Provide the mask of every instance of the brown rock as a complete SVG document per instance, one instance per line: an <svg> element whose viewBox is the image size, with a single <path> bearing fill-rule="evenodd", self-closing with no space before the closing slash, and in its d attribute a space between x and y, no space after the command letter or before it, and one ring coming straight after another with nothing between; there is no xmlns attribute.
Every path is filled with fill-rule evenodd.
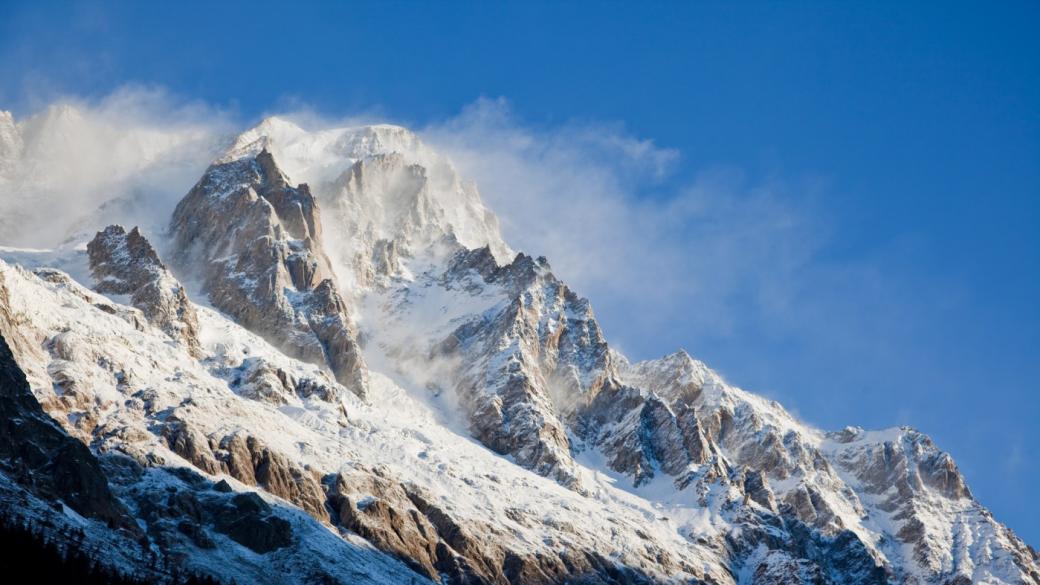
<svg viewBox="0 0 1040 585"><path fill-rule="evenodd" d="M357 341L357 332L333 280L331 267L321 244L321 221L318 207L306 184L292 187L267 150L254 157L215 163L177 206L170 224L175 246L174 264L182 271L199 277L212 303L248 329L260 335L292 357L328 367L338 381L361 397L366 393L367 380L364 362Z"/></svg>

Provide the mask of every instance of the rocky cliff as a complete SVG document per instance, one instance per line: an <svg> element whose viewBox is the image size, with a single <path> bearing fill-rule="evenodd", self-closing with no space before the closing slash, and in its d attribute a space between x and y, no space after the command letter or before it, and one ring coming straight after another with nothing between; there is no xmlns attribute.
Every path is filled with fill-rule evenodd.
<svg viewBox="0 0 1040 585"><path fill-rule="evenodd" d="M170 226L174 241L173 261L182 273L201 279L202 289L214 306L234 317L239 323L276 344L291 357L327 366L337 380L362 397L366 388L364 360L358 346L356 331L321 244L322 226L318 207L306 184L293 187L267 150L253 156L237 159L225 159L215 163L176 208Z"/></svg>

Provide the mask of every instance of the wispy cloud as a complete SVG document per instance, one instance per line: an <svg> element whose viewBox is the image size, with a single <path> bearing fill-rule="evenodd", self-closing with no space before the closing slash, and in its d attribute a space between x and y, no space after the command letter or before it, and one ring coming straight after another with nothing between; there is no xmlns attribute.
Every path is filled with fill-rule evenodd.
<svg viewBox="0 0 1040 585"><path fill-rule="evenodd" d="M10 163L0 176L0 244L49 247L60 243L103 203L120 200L105 211L110 221L142 222L165 215L198 178L234 128L227 114L203 104L176 100L158 88L126 87L94 102L69 97L56 100L37 113L18 122L3 146Z"/></svg>
<svg viewBox="0 0 1040 585"><path fill-rule="evenodd" d="M827 226L811 203L820 186L809 179L794 187L776 178L752 180L734 168L707 168L687 184L676 186L665 180L679 161L679 153L625 133L619 126L586 124L536 130L513 117L506 101L481 99L455 118L423 129L423 137L450 155L465 176L475 179L489 205L502 217L503 229L510 244L529 253L547 255L556 272L607 314L607 326L614 325L615 340L624 342L652 334L679 318L687 328L715 336L731 334L739 321L766 313L782 317L807 283L802 278L828 240Z"/></svg>
<svg viewBox="0 0 1040 585"><path fill-rule="evenodd" d="M506 100L480 99L452 118L419 128L426 141L452 158L464 176L477 182L490 207L500 216L507 241L517 249L549 258L556 272L582 294L591 297L612 342L639 358L684 345L695 351L702 345L752 334L782 337L796 331L822 338L851 314L848 303L883 298L885 284L868 265L828 265L819 258L830 243L829 221L815 203L820 184L810 179L794 183L776 177L750 178L737 168L706 168L688 182L677 184L672 174L681 162L679 152L631 135L618 124L571 123L538 129L514 117ZM61 98L19 123L16 161L0 184L1 244L44 247L56 245L72 234L83 237L107 222L142 224L154 233L163 230L169 212L243 123L215 107L176 99L157 88L127 87L97 101ZM296 100L284 105L293 111L281 114L311 129L384 121L378 109L333 121Z"/></svg>

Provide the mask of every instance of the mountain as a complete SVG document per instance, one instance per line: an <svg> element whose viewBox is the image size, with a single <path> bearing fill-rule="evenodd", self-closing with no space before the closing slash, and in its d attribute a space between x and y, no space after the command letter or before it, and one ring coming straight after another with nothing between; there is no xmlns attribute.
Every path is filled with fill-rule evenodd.
<svg viewBox="0 0 1040 585"><path fill-rule="evenodd" d="M515 252L500 236L498 219L452 165L406 128L384 125L308 131L281 118L269 118L230 142L166 218L148 218L153 231L104 223L105 212L91 212L94 233L54 250L0 249L0 332L10 349L3 357L5 420L34 421L7 434L46 451L72 452L73 465L52 466L16 441L0 452L1 514L55 535L83 534L64 546L98 551L98 562L124 575L174 583L180 574L256 583L552 583L875 584L1040 583L1040 557L976 501L951 457L914 429L821 431L797 420L777 404L735 387L684 351L635 364L609 345L589 302L554 274L549 260ZM0 116L0 160L19 140L19 125Z"/></svg>

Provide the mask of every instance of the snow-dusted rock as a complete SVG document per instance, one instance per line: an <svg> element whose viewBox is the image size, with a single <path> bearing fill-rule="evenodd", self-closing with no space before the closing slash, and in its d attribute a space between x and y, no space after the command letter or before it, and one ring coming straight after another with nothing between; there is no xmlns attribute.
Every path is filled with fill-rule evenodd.
<svg viewBox="0 0 1040 585"><path fill-rule="evenodd" d="M72 372L81 383L84 407L53 411L70 426L96 404L102 405L86 438L101 452L123 454L143 468L116 489L135 515L155 528L161 550L172 555L187 551L184 562L202 563L219 575L251 575L234 555L220 571L212 570L210 553L230 553L213 512L203 513L199 521L178 511L155 510L140 482L156 482L158 491L173 483L209 498L224 477L237 492L255 485L285 505L315 511L311 478L348 477L358 493L377 476L395 485L408 485L409 500L387 510L381 531L372 530L372 545L395 555L400 551L374 535L404 533L414 513L422 513L437 530L430 541L448 543L435 561L454 575L449 582L570 582L578 570L589 583L636 582L673 577L680 582L712 575L710 582L728 583L713 553L688 542L661 523L645 524L654 514L649 504L626 502L587 498L531 473L435 423L428 412L389 380L375 375L371 406L339 392L351 413L349 426L341 427L340 404L289 396L284 406L242 397L209 358L198 361L153 328L136 329L124 319L96 307L103 298L69 281L49 280L0 262L0 275L10 286L10 314L35 316L22 330L34 338L48 339L61 335L74 320L79 332L64 339L62 353L77 365ZM278 356L276 349L211 311L200 309L201 338L208 354L221 344L231 361L240 342L254 355L285 368L291 360ZM293 523L292 545L262 553L301 568L317 546L333 546L298 516ZM364 531L330 499L336 530L346 530L347 543L329 548L340 552L358 539L348 526ZM168 479L167 471L192 466L207 479L192 488L194 480ZM30 379L46 380L49 353L30 359ZM53 385L33 384L42 396L51 396ZM111 372L127 372L126 383L115 383ZM213 332L224 330L217 345ZM277 454L267 464L264 453ZM250 576L249 581L272 582Z"/></svg>
<svg viewBox="0 0 1040 585"><path fill-rule="evenodd" d="M565 425L580 403L597 394L609 368L607 348L586 300L579 297L552 275L544 258L535 259L521 253L510 263L500 267L488 246L470 251L464 250L454 254L442 278L444 285L466 294L466 288L496 287L505 298L490 311L470 317L438 344L436 351L465 365L457 374L454 387L467 413L475 436L496 451L513 456L521 464L579 490L583 489L578 478Z"/></svg>
<svg viewBox="0 0 1040 585"><path fill-rule="evenodd" d="M318 208L306 185L292 187L269 152L263 151L255 156L216 162L176 208L170 227L174 240L173 264L183 273L201 279L203 290L215 307L233 316L236 320L277 345L290 356L329 367L338 381L362 397L366 388L366 372L349 312L335 282L321 243L322 226Z"/></svg>
<svg viewBox="0 0 1040 585"><path fill-rule="evenodd" d="M122 226L112 225L97 233L87 247L91 271L96 282L96 290L105 294L129 296L131 305L141 310L149 322L160 328L173 339L184 344L194 356L202 357L198 339L198 319L193 306L189 301L184 288L163 265L153 247L135 226L129 233Z"/></svg>
<svg viewBox="0 0 1040 585"><path fill-rule="evenodd" d="M0 471L30 491L35 495L69 507L82 516L105 522L113 528L126 531L131 535L138 535L139 530L125 507L111 492L108 482L97 461L87 447L61 430L45 413L31 391L27 381L4 337L0 334Z"/></svg>
<svg viewBox="0 0 1040 585"><path fill-rule="evenodd" d="M164 431L171 450L189 461L199 469L212 475L226 473L246 485L259 487L298 506L319 521L328 522L329 518L325 506L325 496L320 484L320 477L291 461L284 455L269 448L260 439L241 431L221 437L207 437L189 423L178 418L170 421Z"/></svg>

